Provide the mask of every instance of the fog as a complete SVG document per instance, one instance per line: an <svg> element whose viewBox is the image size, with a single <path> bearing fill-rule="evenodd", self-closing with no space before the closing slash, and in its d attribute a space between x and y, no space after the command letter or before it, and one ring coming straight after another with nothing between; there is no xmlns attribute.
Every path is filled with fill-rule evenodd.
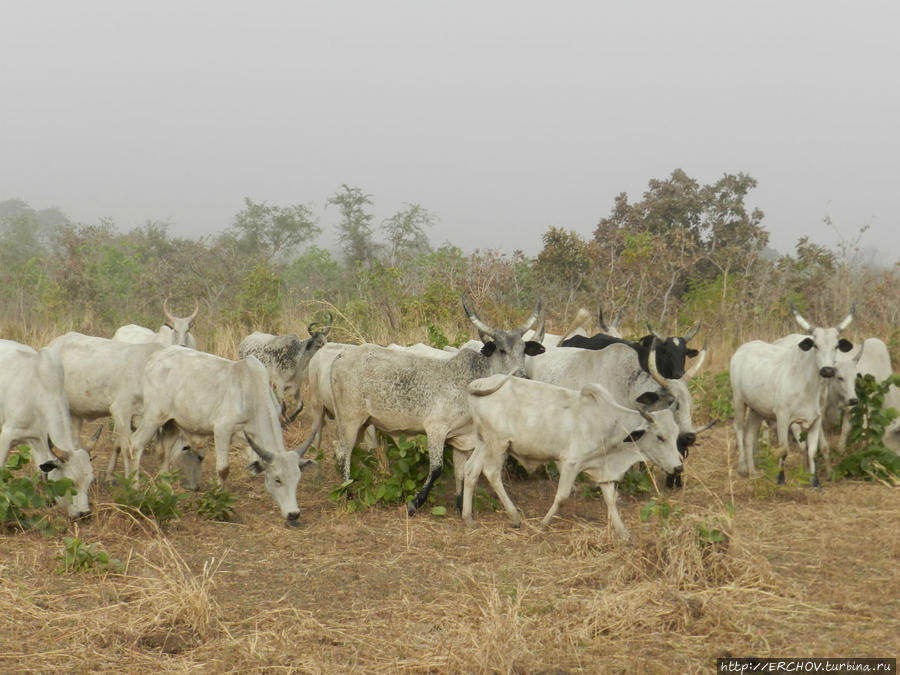
<svg viewBox="0 0 900 675"><path fill-rule="evenodd" d="M570 228L588 237L621 191L637 201L652 178L665 178L677 167L704 184L729 173L747 172L760 182L746 200L763 211L773 247L787 252L802 235L832 247L840 237L822 222L827 215L847 241L869 226L860 243L897 260L900 204L900 89L897 85L899 9L896 3L781 2L729 3L692 1L676 3L396 2L273 3L87 2L4 3L0 45L0 200L19 197L35 208L56 207L85 224L109 216L124 231L150 220L168 220L174 234L196 237L223 230L246 197L281 205L308 203L320 217L320 245L332 246L338 213L324 204L345 183L373 195L377 223L414 201L441 218L429 233L432 243L537 253L548 225Z"/></svg>

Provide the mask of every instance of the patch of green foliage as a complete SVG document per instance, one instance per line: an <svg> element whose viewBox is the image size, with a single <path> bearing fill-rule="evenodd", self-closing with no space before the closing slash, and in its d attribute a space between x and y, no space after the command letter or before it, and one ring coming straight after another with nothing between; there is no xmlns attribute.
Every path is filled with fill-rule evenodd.
<svg viewBox="0 0 900 675"><path fill-rule="evenodd" d="M410 500L425 481L429 473L429 464L427 442L424 434L409 438L402 434L396 442L388 436L383 436L389 471L384 473L379 467L377 458L372 452L354 450L350 471L351 478L332 490L329 497L333 502L346 501L346 507L351 513L371 506L400 504ZM444 471L452 470L452 452L445 448Z"/></svg>
<svg viewBox="0 0 900 675"><path fill-rule="evenodd" d="M440 327L429 322L426 325L428 336L429 345L437 349L442 349L447 346L459 347L469 340L469 335L461 330L457 331L456 335L452 342L448 339Z"/></svg>
<svg viewBox="0 0 900 675"><path fill-rule="evenodd" d="M692 397L695 416L698 412L701 417L709 417L713 419L724 420L734 416L732 393L729 372L723 371L718 373L705 372L694 378L689 383L689 389Z"/></svg>
<svg viewBox="0 0 900 675"><path fill-rule="evenodd" d="M617 484L619 492L634 496L641 494L649 493L652 488L652 482L649 471L646 467L641 467L637 465L633 465L625 473L623 477Z"/></svg>
<svg viewBox="0 0 900 675"><path fill-rule="evenodd" d="M44 533L52 533L55 527L46 514L38 511L53 504L57 498L77 493L71 480L67 478L57 480L43 479L38 472L31 476L17 475L13 473L22 469L30 462L30 449L26 446L18 446L15 452L10 454L4 466L0 467L0 527L24 530L37 529Z"/></svg>
<svg viewBox="0 0 900 675"><path fill-rule="evenodd" d="M660 496L655 496L645 505L641 508L640 517L642 521L646 521L653 516L657 516L664 530L669 525L670 519L674 522L680 519L683 515L683 511L682 507L671 504L668 499Z"/></svg>
<svg viewBox="0 0 900 675"><path fill-rule="evenodd" d="M179 504L189 496L185 494L176 494L173 487L176 475L168 473L161 473L155 478L144 475L138 486L134 478L118 474L116 478L116 484L110 489L115 503L136 511L155 520L162 525L170 520L180 518L182 514Z"/></svg>
<svg viewBox="0 0 900 675"><path fill-rule="evenodd" d="M844 477L889 481L900 479L900 456L884 446L884 434L886 429L898 415L898 410L884 407L884 400L891 386L900 386L900 376L894 374L879 383L871 374L856 379L857 404L850 412L851 429L848 438L848 447L852 448L852 452L841 460L832 472L832 480Z"/></svg>
<svg viewBox="0 0 900 675"><path fill-rule="evenodd" d="M237 497L225 487L214 481L208 488L191 499L191 505L200 517L211 520L220 521L231 521L235 514L234 505Z"/></svg>
<svg viewBox="0 0 900 675"><path fill-rule="evenodd" d="M58 553L56 558L62 562L61 572L70 573L87 571L110 572L124 572L124 565L117 559L111 558L108 553L96 544L87 545L77 537L65 537L63 547Z"/></svg>

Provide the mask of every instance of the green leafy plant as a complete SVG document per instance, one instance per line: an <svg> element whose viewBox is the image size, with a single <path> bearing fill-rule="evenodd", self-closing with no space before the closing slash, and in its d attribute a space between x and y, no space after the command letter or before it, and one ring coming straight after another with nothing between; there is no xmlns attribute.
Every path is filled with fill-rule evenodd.
<svg viewBox="0 0 900 675"><path fill-rule="evenodd" d="M851 429L848 438L848 446L854 450L839 462L832 472L832 479L844 477L861 478L871 480L896 481L900 475L900 456L884 446L884 434L887 428L898 415L898 410L884 407L885 398L891 386L900 386L900 376L892 375L879 383L871 374L856 379L856 390L858 402L850 412Z"/></svg>
<svg viewBox="0 0 900 675"><path fill-rule="evenodd" d="M26 530L36 528L45 533L50 533L56 528L46 514L38 511L53 504L57 498L77 493L71 480L67 478L56 480L45 479L36 473L31 476L17 475L13 473L21 470L30 463L30 449L26 446L20 446L8 457L4 466L0 467L0 526Z"/></svg>
<svg viewBox="0 0 900 675"><path fill-rule="evenodd" d="M74 537L65 537L62 549L58 552L57 557L62 563L61 572L73 573L94 570L100 572L124 572L124 565L117 559L110 557L108 553L96 544L87 545L76 536Z"/></svg>
<svg viewBox="0 0 900 675"><path fill-rule="evenodd" d="M689 389L692 396L695 414L699 412L701 416L722 420L728 419L734 416L731 382L728 370L715 374L708 372L703 373L689 381Z"/></svg>
<svg viewBox="0 0 900 675"><path fill-rule="evenodd" d="M657 516L663 528L667 527L671 519L673 522L680 519L683 515L683 511L682 507L672 504L664 497L657 496L652 498L647 504L643 506L640 512L640 517L642 521L646 521L653 516Z"/></svg>
<svg viewBox="0 0 900 675"><path fill-rule="evenodd" d="M174 493L173 482L178 478L175 474L161 473L155 479L144 475L139 486L134 479L120 474L116 476L116 482L111 491L115 503L134 510L163 524L182 515L180 504L188 495Z"/></svg>
<svg viewBox="0 0 900 675"><path fill-rule="evenodd" d="M650 492L652 488L652 483L649 471L645 467L640 468L636 465L629 468L618 483L618 490L624 494L633 495L645 494Z"/></svg>
<svg viewBox="0 0 900 675"><path fill-rule="evenodd" d="M698 535L701 545L712 545L725 542L728 540L728 536L721 530L717 528L714 528L705 521L697 524Z"/></svg>
<svg viewBox="0 0 900 675"><path fill-rule="evenodd" d="M237 497L225 487L217 483L213 483L204 491L195 496L191 501L191 505L201 517L211 520L220 521L231 521L235 514L234 505Z"/></svg>
<svg viewBox="0 0 900 675"><path fill-rule="evenodd" d="M442 349L447 346L458 347L469 340L469 335L462 331L458 331L452 342L446 336L440 327L429 322L426 325L428 336L429 345L437 349Z"/></svg>
<svg viewBox="0 0 900 675"><path fill-rule="evenodd" d="M388 462L389 469L386 473L379 468L377 458L372 453L355 449L351 462L351 478L332 490L329 497L333 502L346 501L346 508L352 512L379 504L388 505L406 502L415 495L419 486L423 484L429 473L429 463L426 436L420 435L411 438L401 435L397 441L385 436L385 452ZM444 472L452 471L452 453L445 449Z"/></svg>

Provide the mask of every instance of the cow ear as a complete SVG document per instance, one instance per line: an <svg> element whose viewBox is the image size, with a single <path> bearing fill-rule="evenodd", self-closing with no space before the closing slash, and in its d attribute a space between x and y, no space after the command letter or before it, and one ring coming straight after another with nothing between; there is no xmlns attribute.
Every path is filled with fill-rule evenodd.
<svg viewBox="0 0 900 675"><path fill-rule="evenodd" d="M839 350L845 353L851 351L853 348L853 344L848 340L843 338L839 340L838 345Z"/></svg>
<svg viewBox="0 0 900 675"><path fill-rule="evenodd" d="M496 345L493 341L489 341L484 344L481 350L481 354L485 356L485 357L489 357L493 354L496 349Z"/></svg>
<svg viewBox="0 0 900 675"><path fill-rule="evenodd" d="M264 472L264 468L262 464L259 460L257 460L247 465L246 470L252 475L257 476Z"/></svg>
<svg viewBox="0 0 900 675"><path fill-rule="evenodd" d="M808 337L801 341L798 345L799 348L804 351L809 351L815 344L812 338Z"/></svg>
<svg viewBox="0 0 900 675"><path fill-rule="evenodd" d="M301 470L305 470L317 464L315 460L311 459L299 458L298 465Z"/></svg>
<svg viewBox="0 0 900 675"><path fill-rule="evenodd" d="M39 467L42 472L48 473L56 469L62 469L62 463L57 460L51 460L41 464Z"/></svg>
<svg viewBox="0 0 900 675"><path fill-rule="evenodd" d="M645 392L636 398L636 402L645 405L651 405L659 401L660 397L658 393L650 391Z"/></svg>
<svg viewBox="0 0 900 675"><path fill-rule="evenodd" d="M164 324L164 326L174 330L174 328L170 321L166 321Z"/></svg>
<svg viewBox="0 0 900 675"><path fill-rule="evenodd" d="M538 342L534 341L525 341L525 354L529 356L536 356L545 352L544 346Z"/></svg>
<svg viewBox="0 0 900 675"><path fill-rule="evenodd" d="M635 442L639 440L645 433L647 429L639 429L632 432L627 436L625 438L623 442Z"/></svg>
<svg viewBox="0 0 900 675"><path fill-rule="evenodd" d="M688 348L686 351L686 355L688 358L692 358L696 357L699 353L698 349Z"/></svg>

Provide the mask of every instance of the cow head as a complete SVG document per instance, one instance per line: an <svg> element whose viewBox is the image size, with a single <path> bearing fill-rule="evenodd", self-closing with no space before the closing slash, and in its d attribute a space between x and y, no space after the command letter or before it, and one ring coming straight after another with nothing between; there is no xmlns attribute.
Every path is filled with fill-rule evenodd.
<svg viewBox="0 0 900 675"><path fill-rule="evenodd" d="M247 470L254 475L263 474L267 491L273 499L290 526L298 526L300 512L296 497L297 488L303 469L315 463L313 460L305 459L296 451L291 451L272 453L264 449L255 443L249 435L245 433L246 438L250 446L257 456L257 460L248 465Z"/></svg>
<svg viewBox="0 0 900 675"><path fill-rule="evenodd" d="M192 314L186 317L175 317L168 309L167 305L168 297L164 301L164 311L166 318L165 326L169 327L173 332L173 345L186 346L187 336L199 311L199 303L195 300L195 309Z"/></svg>
<svg viewBox="0 0 900 675"><path fill-rule="evenodd" d="M168 466L174 464L180 472L182 488L192 491L200 490L202 464L205 454L202 448L193 448L189 440L177 426L173 420L169 420L160 430L159 444Z"/></svg>
<svg viewBox="0 0 900 675"><path fill-rule="evenodd" d="M480 319L475 311L469 309L464 299L462 303L466 315L477 329L484 345L480 353L491 360L491 370L495 373L507 373L513 371L516 376L525 377L525 355L534 356L545 352L544 348L539 341L532 340L524 341L522 335L534 325L541 312L541 304L538 300L537 307L521 328L510 331L500 331L489 326Z"/></svg>
<svg viewBox="0 0 900 675"><path fill-rule="evenodd" d="M814 349L815 359L819 374L824 378L833 378L836 373L837 350L847 353L854 347L850 341L840 337L840 333L852 323L855 311L855 303L851 308L850 312L838 326L831 328L825 328L815 327L800 314L791 302L790 309L798 325L810 335L797 345L804 353Z"/></svg>
<svg viewBox="0 0 900 675"><path fill-rule="evenodd" d="M85 517L91 514L91 508L89 500L88 491L94 479L94 475L89 453L96 444L104 427L100 426L90 440L86 449L78 448L70 452L55 447L48 436L48 447L54 458L40 465L40 470L48 474L51 479L67 478L72 481L75 494L59 497L57 501L65 505L70 518L76 519Z"/></svg>
<svg viewBox="0 0 900 675"><path fill-rule="evenodd" d="M855 406L858 402L855 385L858 374L858 365L864 351L865 341L856 354L851 357L839 359L836 362L834 379L829 383L829 386L835 388L841 407L850 407Z"/></svg>
<svg viewBox="0 0 900 675"><path fill-rule="evenodd" d="M628 442L634 442L646 459L658 465L668 474L676 474L682 471L682 458L677 447L678 428L671 410L663 410L650 413L641 411L642 416L647 421L647 425L632 431L624 440Z"/></svg>
<svg viewBox="0 0 900 675"><path fill-rule="evenodd" d="M671 379L679 379L684 375L686 358L693 358L699 354L698 350L688 347L688 343L697 333L702 325L699 321L684 337L665 337L657 333L648 321L647 327L651 334L641 338L640 344L644 350L656 351L657 359L657 365L660 373L665 377ZM652 346L655 339L656 343L655 350Z"/></svg>

